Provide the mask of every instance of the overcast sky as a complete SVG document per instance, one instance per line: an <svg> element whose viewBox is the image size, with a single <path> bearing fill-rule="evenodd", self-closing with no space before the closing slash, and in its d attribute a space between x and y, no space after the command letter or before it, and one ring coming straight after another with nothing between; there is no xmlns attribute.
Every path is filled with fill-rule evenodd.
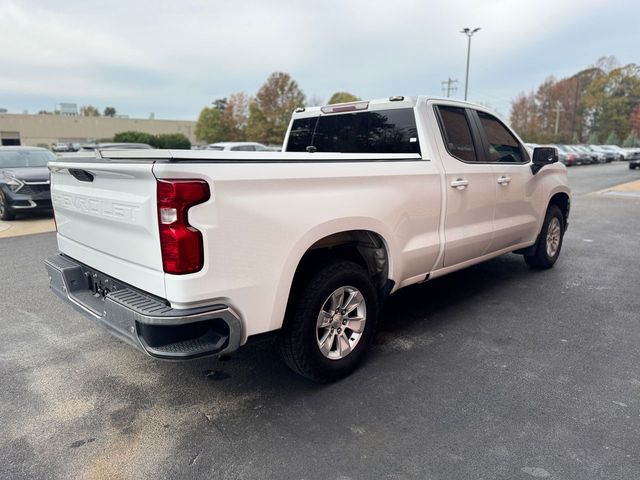
<svg viewBox="0 0 640 480"><path fill-rule="evenodd" d="M115 0L95 2L88 0L0 0L0 37L2 41L0 84L0 107L13 112L50 110L59 102L113 106L122 114L146 118L153 111L157 118L196 119L201 108L218 98L241 90L253 95L272 71L288 71L308 96L326 100L334 91L345 90L367 99L393 95L442 94L441 81L450 77L458 80L457 96L463 96L467 39L459 32L462 27L483 27L472 39L469 99L488 104L507 116L510 101L518 92L531 90L548 76L564 77L592 64L601 56L615 55L621 63L640 62L640 0L452 0L437 2L422 0L325 0L321 1L197 0L167 1L153 0Z"/></svg>

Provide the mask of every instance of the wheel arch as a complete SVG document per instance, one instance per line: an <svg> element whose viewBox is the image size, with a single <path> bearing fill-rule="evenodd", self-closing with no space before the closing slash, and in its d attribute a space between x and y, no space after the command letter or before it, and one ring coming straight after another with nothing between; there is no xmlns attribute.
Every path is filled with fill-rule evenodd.
<svg viewBox="0 0 640 480"><path fill-rule="evenodd" d="M570 213L571 201L569 193L565 191L558 191L551 196L549 200L547 208L551 205L556 205L561 211L563 215L564 223L564 229L566 230Z"/></svg>
<svg viewBox="0 0 640 480"><path fill-rule="evenodd" d="M378 288L382 288L389 278L390 266L390 257L388 245L380 233L369 230L356 229L337 232L324 236L309 246L299 261L295 272L293 281L295 282L297 277L304 274L305 269L312 269L319 263L325 262L327 258L340 258L353 261L364 267Z"/></svg>
<svg viewBox="0 0 640 480"><path fill-rule="evenodd" d="M296 293L296 289L320 262L333 258L349 259L363 266L372 276L380 294L384 296L390 292L394 284L394 262L393 247L388 240L391 236L382 225L375 225L370 222L355 222L351 221L319 226L300 239L292 250L281 276L271 321L271 330L281 328L289 301Z"/></svg>

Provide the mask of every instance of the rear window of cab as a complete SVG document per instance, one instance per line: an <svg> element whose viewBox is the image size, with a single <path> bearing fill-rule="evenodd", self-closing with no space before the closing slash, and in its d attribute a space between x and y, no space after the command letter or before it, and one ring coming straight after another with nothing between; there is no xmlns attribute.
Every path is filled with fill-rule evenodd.
<svg viewBox="0 0 640 480"><path fill-rule="evenodd" d="M287 145L287 152L306 152L308 147L314 147L316 152L353 153L395 153L420 154L420 149L414 112L412 108L395 109L324 115L314 117L300 118L293 121Z"/></svg>

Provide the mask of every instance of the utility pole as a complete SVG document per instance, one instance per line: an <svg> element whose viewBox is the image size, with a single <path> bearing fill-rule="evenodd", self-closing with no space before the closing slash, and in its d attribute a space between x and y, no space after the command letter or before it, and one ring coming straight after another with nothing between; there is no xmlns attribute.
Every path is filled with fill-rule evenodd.
<svg viewBox="0 0 640 480"><path fill-rule="evenodd" d="M470 64L470 54L471 38L476 32L480 30L480 26L473 29L466 27L459 33L465 34L468 38L467 59L466 64L465 87L465 91L464 100L467 101L468 91L469 66Z"/></svg>
<svg viewBox="0 0 640 480"><path fill-rule="evenodd" d="M556 102L555 113L556 111L555 128L555 133L556 137L558 135L559 127L560 112L564 111L564 109L561 102L559 100Z"/></svg>
<svg viewBox="0 0 640 480"><path fill-rule="evenodd" d="M441 81L443 93L444 94L446 90L446 96L448 99L451 95L451 93L457 92L457 86L455 85L458 81L457 79L453 79L449 78L445 81Z"/></svg>

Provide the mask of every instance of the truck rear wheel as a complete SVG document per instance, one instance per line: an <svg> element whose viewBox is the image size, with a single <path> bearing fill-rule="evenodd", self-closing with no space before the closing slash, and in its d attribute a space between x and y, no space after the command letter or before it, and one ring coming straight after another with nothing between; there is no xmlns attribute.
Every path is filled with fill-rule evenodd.
<svg viewBox="0 0 640 480"><path fill-rule="evenodd" d="M293 371L316 382L324 383L339 379L351 373L361 361L374 336L378 313L378 302L377 293L372 280L365 269L357 263L349 261L335 261L323 267L308 279L290 305L280 337L280 349L283 360Z"/></svg>
<svg viewBox="0 0 640 480"><path fill-rule="evenodd" d="M553 267L559 256L561 250L563 239L565 224L565 219L558 205L550 204L547 210L542 228L535 247L535 253L532 255L525 255L524 260L531 268L538 269L547 269Z"/></svg>

